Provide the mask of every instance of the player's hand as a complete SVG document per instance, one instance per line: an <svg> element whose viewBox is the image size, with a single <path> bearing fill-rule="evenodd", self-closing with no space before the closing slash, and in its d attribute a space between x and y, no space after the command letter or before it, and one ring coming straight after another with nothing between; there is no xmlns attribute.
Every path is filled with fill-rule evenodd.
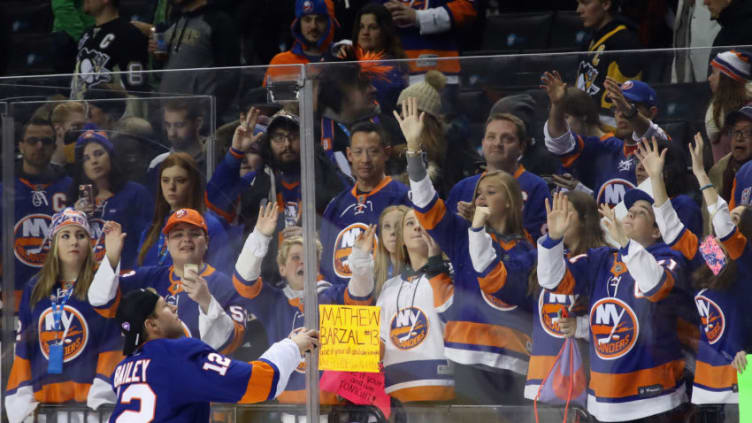
<svg viewBox="0 0 752 423"><path fill-rule="evenodd" d="M604 222L610 237L619 244L622 248L627 246L629 239L625 234L621 221L615 217L615 210L610 207L606 204L601 204L599 210L599 214L604 218Z"/></svg>
<svg viewBox="0 0 752 423"><path fill-rule="evenodd" d="M307 352L311 352L318 347L319 343L319 332L313 328L308 330L299 332L291 335L290 338L298 347L300 351L301 355L303 355Z"/></svg>
<svg viewBox="0 0 752 423"><path fill-rule="evenodd" d="M438 244L428 233L423 227L419 227L419 232L422 238L426 243L428 247L428 257L433 257L442 254L442 251Z"/></svg>
<svg viewBox="0 0 752 423"><path fill-rule="evenodd" d="M651 179L655 179L662 180L663 176L663 172L666 156L668 149L666 148L659 152L658 144L656 138L652 136L652 142L650 142L646 139L642 139L638 145L635 154L640 161L643 167Z"/></svg>
<svg viewBox="0 0 752 423"><path fill-rule="evenodd" d="M255 226L255 229L259 231L263 235L270 238L276 230L279 212L276 202L272 202L265 205L260 206L259 212Z"/></svg>
<svg viewBox="0 0 752 423"><path fill-rule="evenodd" d="M541 78L541 83L540 88L543 88L546 92L552 104L559 104L564 99L566 92L567 84L563 82L559 73L555 70L551 72L545 72Z"/></svg>
<svg viewBox="0 0 752 423"><path fill-rule="evenodd" d="M743 373L747 365L746 355L747 355L746 351L742 350L737 353L732 362L731 366L736 369L738 373Z"/></svg>
<svg viewBox="0 0 752 423"><path fill-rule="evenodd" d="M400 127L407 142L408 150L414 152L419 150L421 146L421 135L424 128L425 112L419 112L417 104L417 99L413 97L408 97L402 104L402 113L400 114L395 110L393 113Z"/></svg>
<svg viewBox="0 0 752 423"><path fill-rule="evenodd" d="M475 211L475 207L472 202L458 201L457 206L457 214L469 222L472 222L473 216Z"/></svg>
<svg viewBox="0 0 752 423"><path fill-rule="evenodd" d="M480 206L479 207L475 207L475 209L472 220L472 228L480 228L485 227L486 223L490 216L490 207Z"/></svg>
<svg viewBox="0 0 752 423"><path fill-rule="evenodd" d="M415 10L407 4L395 0L391 0L383 4L391 14L395 24L398 27L408 27L417 25L417 14Z"/></svg>
<svg viewBox="0 0 752 423"><path fill-rule="evenodd" d="M209 291L207 281L202 277L192 270L189 270L184 273L182 280L183 289L193 301L199 304L204 314L207 314L212 297Z"/></svg>
<svg viewBox="0 0 752 423"><path fill-rule="evenodd" d="M694 137L694 143L690 146L689 150L691 158L692 172L697 177L706 176L706 173L703 162L703 157L704 141L702 136L700 132L697 132Z"/></svg>
<svg viewBox="0 0 752 423"><path fill-rule="evenodd" d="M244 153L248 151L253 143L258 142L263 135L263 133L259 133L253 136L254 129L260 114L260 110L253 107L245 114L245 119L241 119L240 124L236 129L232 141L232 147Z"/></svg>
<svg viewBox="0 0 752 423"><path fill-rule="evenodd" d="M545 203L547 214L547 218L548 236L552 239L558 240L563 238L564 234L569 226L573 224L575 216L575 212L572 208L566 196L561 191L553 194L552 200L546 199Z"/></svg>
<svg viewBox="0 0 752 423"><path fill-rule="evenodd" d="M114 221L106 221L103 227L103 231L105 235L104 244L105 242L106 255L109 262L113 269L116 267L119 262L127 234L122 232L122 228L120 224Z"/></svg>
<svg viewBox="0 0 752 423"><path fill-rule="evenodd" d="M366 231L360 233L355 242L354 247L360 251L367 254L371 254L373 250L376 230L376 225L372 224L367 227Z"/></svg>
<svg viewBox="0 0 752 423"><path fill-rule="evenodd" d="M612 78L608 76L603 84L606 89L608 97L614 105L622 114L626 114L630 111L632 106L628 100L624 96L621 88L621 84Z"/></svg>

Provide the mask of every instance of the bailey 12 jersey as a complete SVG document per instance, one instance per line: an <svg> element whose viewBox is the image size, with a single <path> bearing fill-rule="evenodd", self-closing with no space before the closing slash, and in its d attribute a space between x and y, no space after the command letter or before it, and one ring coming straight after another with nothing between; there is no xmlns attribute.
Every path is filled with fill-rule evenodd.
<svg viewBox="0 0 752 423"><path fill-rule="evenodd" d="M145 75L141 74L148 62L148 38L125 18L119 17L100 26L96 26L89 29L84 33L79 42L75 68L75 75L72 80L71 91L71 99L87 99L87 91L94 88L105 88L110 89L114 86L131 91L144 91L148 85ZM128 72L114 77L111 72Z"/></svg>
<svg viewBox="0 0 752 423"><path fill-rule="evenodd" d="M357 182L352 189L343 191L330 202L324 212L321 227L321 239L323 250L321 265L321 270L326 279L334 284L347 284L352 274L348 261L355 241L360 234L366 230L369 224L376 224L382 211L389 206L396 205L409 205L408 192L408 187L388 176L383 179L379 185L367 193L359 193Z"/></svg>

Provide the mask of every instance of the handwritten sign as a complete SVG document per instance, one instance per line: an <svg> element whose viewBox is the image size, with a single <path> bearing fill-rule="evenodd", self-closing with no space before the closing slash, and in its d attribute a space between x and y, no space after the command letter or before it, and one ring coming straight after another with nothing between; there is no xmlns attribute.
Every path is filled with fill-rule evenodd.
<svg viewBox="0 0 752 423"><path fill-rule="evenodd" d="M331 370L353 372L379 372L380 350L380 330L379 325L380 307L372 306L320 305L320 338L319 369L324 370Z"/></svg>
<svg viewBox="0 0 752 423"><path fill-rule="evenodd" d="M389 418L391 411L390 397L385 392L385 380L383 372L375 373L350 372L325 371L320 381L320 386L321 390L335 393L353 403L359 405L374 405L380 409L384 414L386 418Z"/></svg>
<svg viewBox="0 0 752 423"><path fill-rule="evenodd" d="M741 374L737 374L738 378L739 404L739 422L747 422L752 421L752 354L747 354L746 358L747 362L747 365L745 369Z"/></svg>

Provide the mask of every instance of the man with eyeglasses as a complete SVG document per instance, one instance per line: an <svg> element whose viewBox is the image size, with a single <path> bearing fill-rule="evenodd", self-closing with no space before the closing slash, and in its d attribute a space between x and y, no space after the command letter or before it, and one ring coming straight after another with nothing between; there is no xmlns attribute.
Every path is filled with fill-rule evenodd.
<svg viewBox="0 0 752 423"><path fill-rule="evenodd" d="M711 181L722 197L732 205L751 205L749 193L744 197L746 201L742 201L741 195L745 188L752 184L752 179L747 179L741 169L750 169L750 166L742 166L752 160L752 106L746 106L729 114L726 119L726 127L731 137L731 152L724 156L710 169L709 176ZM752 172L745 172L751 175ZM736 189L733 188L736 183Z"/></svg>
<svg viewBox="0 0 752 423"><path fill-rule="evenodd" d="M65 208L71 180L59 167L50 165L50 161L55 150L55 132L50 121L33 117L24 127L18 144L21 160L16 163L15 173L14 242L13 246L15 258L15 310L17 311L24 286L35 273L39 272L44 262L48 251L47 238L51 224L51 215ZM0 211L0 221L6 208L2 207ZM3 188L0 183L0 197ZM2 226L0 226L0 238L2 235Z"/></svg>
<svg viewBox="0 0 752 423"><path fill-rule="evenodd" d="M545 72L542 78L542 86L547 92L551 105L548 119L544 127L545 144L547 149L561 160L564 171L571 174L589 188L599 204L603 203L614 206L622 201L626 192L637 186L636 169L638 162L633 154L636 150L640 139L654 137L660 140L669 140L668 135L656 124L652 121L658 114L656 93L648 84L640 81L630 80L621 84L610 78L606 79L604 86L613 105L612 109L616 124L614 132L605 133L600 136L587 136L575 133L570 125L577 117L570 114L567 108L566 84L562 81L558 72Z"/></svg>

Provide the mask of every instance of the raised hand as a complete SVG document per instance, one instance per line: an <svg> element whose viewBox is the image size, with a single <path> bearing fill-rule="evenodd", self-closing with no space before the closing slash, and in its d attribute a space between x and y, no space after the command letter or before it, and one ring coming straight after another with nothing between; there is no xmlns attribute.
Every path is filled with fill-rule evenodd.
<svg viewBox="0 0 752 423"><path fill-rule="evenodd" d="M212 298L209 290L207 281L193 270L192 269L184 272L182 279L182 284L183 290L187 293L189 297L199 305L204 313L206 315Z"/></svg>
<svg viewBox="0 0 752 423"><path fill-rule="evenodd" d="M490 211L489 207L485 207L479 206L480 207L475 207L475 209L472 220L472 228L480 228L485 227L486 223L490 216Z"/></svg>
<svg viewBox="0 0 752 423"><path fill-rule="evenodd" d="M354 247L360 251L364 253L370 254L373 250L376 230L376 225L370 224L364 232L360 233L358 237L355 241Z"/></svg>
<svg viewBox="0 0 752 423"><path fill-rule="evenodd" d="M318 347L319 343L319 332L314 329L310 329L306 330L294 331L290 336L290 338L298 347L302 356L305 352L312 352L312 350Z"/></svg>
<svg viewBox="0 0 752 423"><path fill-rule="evenodd" d="M564 99L566 92L567 84L563 82L558 71L553 71L551 72L545 72L541 78L540 88L543 88L546 92L552 104L558 104Z"/></svg>
<svg viewBox="0 0 752 423"><path fill-rule="evenodd" d="M612 102L622 114L628 113L632 107L628 101L624 96L621 88L621 84L615 80L608 76L604 84L605 89L606 87L607 95Z"/></svg>
<svg viewBox="0 0 752 423"><path fill-rule="evenodd" d="M572 208L566 196L560 192L554 193L551 203L547 198L545 203L547 214L547 218L548 236L552 239L562 239L568 227L573 224L576 212Z"/></svg>
<svg viewBox="0 0 752 423"><path fill-rule="evenodd" d="M120 224L114 221L106 221L103 227L103 231L105 235L105 239L104 239L107 258L112 268L116 268L117 264L119 263L124 244L124 240L128 234L122 232L122 228Z"/></svg>
<svg viewBox="0 0 752 423"><path fill-rule="evenodd" d="M457 206L457 214L461 217L470 222L472 222L473 217L475 209L475 207L472 202L458 201Z"/></svg>
<svg viewBox="0 0 752 423"><path fill-rule="evenodd" d="M428 257L433 257L441 254L442 251L438 244L428 233L423 227L419 227L419 232L422 238L426 243L428 247Z"/></svg>
<svg viewBox="0 0 752 423"><path fill-rule="evenodd" d="M645 139L638 143L638 147L635 153L636 156L639 160L651 179L656 178L662 180L666 154L669 149L665 148L659 154L658 144L656 138L652 136L652 143Z"/></svg>
<svg viewBox="0 0 752 423"><path fill-rule="evenodd" d="M692 166L692 171L695 176L698 177L702 175L706 175L706 173L703 162L704 162L703 158L704 142L703 138L700 132L697 132L694 137L694 143L690 146L689 150L691 158Z"/></svg>
<svg viewBox="0 0 752 423"><path fill-rule="evenodd" d="M622 247L626 247L629 241L629 239L624 232L622 224L615 216L615 211L606 204L601 204L599 210L599 214L604 218L604 222L610 237Z"/></svg>
<svg viewBox="0 0 752 423"><path fill-rule="evenodd" d="M252 144L258 142L263 133L253 135L254 129L261 111L252 107L244 117L246 119L241 119L240 125L235 130L232 142L232 147L239 151L246 152L249 150Z"/></svg>
<svg viewBox="0 0 752 423"><path fill-rule="evenodd" d="M272 202L265 205L260 206L259 212L255 226L255 229L259 231L263 235L270 238L274 233L276 229L279 212L276 202Z"/></svg>
<svg viewBox="0 0 752 423"><path fill-rule="evenodd" d="M419 112L416 98L410 97L405 100L402 105L402 113L400 114L395 110L393 113L403 133L407 142L408 150L417 152L420 148L421 135L424 128L425 112Z"/></svg>

